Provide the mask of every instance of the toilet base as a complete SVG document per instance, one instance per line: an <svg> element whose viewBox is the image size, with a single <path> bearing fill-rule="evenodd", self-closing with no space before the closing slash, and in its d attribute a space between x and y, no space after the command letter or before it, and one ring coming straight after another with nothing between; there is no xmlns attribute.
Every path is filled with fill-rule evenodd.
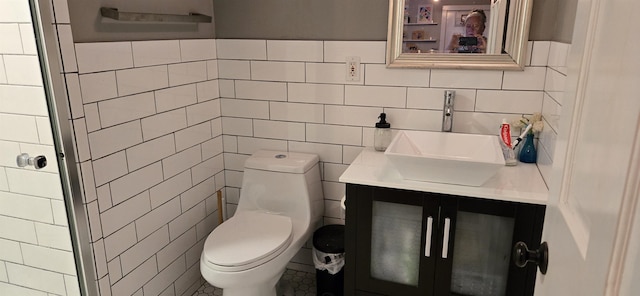
<svg viewBox="0 0 640 296"><path fill-rule="evenodd" d="M266 287L237 288L235 289L231 288L223 289L223 296L247 295L266 296L295 296L294 290L290 283L281 279L273 289Z"/></svg>
<svg viewBox="0 0 640 296"><path fill-rule="evenodd" d="M295 292L293 288L289 282L281 279L273 290L269 288L265 287L255 287L249 288L235 289L231 288L223 289L223 296L236 295L241 295L272 296L295 296Z"/></svg>
<svg viewBox="0 0 640 296"><path fill-rule="evenodd" d="M254 286L252 287L241 287L229 288L223 289L223 296L249 296L247 295L256 296L277 296L276 289L275 285L271 287L263 286Z"/></svg>
<svg viewBox="0 0 640 296"><path fill-rule="evenodd" d="M223 296L277 296L276 288L279 281L285 271L285 266L275 270L271 269L266 265L262 265L252 269L238 272L229 273L216 271L211 269L201 260L201 273L204 279L211 285L222 289ZM284 260L288 258L283 257L279 260ZM270 262L274 264L279 262Z"/></svg>

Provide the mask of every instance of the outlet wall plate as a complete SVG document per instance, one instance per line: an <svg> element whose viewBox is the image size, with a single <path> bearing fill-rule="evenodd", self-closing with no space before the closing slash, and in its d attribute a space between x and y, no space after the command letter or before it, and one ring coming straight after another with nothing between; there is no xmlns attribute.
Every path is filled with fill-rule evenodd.
<svg viewBox="0 0 640 296"><path fill-rule="evenodd" d="M360 65L360 57L356 56L348 56L350 57L346 57L346 81L360 81L361 72Z"/></svg>

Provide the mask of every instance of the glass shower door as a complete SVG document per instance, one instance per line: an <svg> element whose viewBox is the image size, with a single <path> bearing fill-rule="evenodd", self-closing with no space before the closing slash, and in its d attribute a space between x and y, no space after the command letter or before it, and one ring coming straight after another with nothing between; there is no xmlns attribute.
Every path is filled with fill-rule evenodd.
<svg viewBox="0 0 640 296"><path fill-rule="evenodd" d="M77 296L90 293L78 283L85 279L79 270L78 242L74 241L76 224L70 211L73 207L64 185L67 176L58 160L59 142L53 131L58 116L51 105L53 86L49 73L61 73L52 69L58 67L58 53L53 49L45 49L45 35L55 39L52 27L50 1L33 1L0 1L0 10L9 13L0 13L0 26L3 32L0 36L0 114L0 270L0 295L60 295ZM47 45L56 49L54 42ZM71 152L67 157L74 157Z"/></svg>

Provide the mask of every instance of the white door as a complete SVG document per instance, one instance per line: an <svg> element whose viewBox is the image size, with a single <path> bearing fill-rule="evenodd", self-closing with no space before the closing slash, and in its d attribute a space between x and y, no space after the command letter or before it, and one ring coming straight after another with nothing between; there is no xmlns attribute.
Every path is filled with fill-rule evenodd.
<svg viewBox="0 0 640 296"><path fill-rule="evenodd" d="M640 40L637 36L637 26L632 24L640 8L640 0L580 0L578 6L575 29L570 57L567 88L554 164L554 173L542 240L549 243L549 262L547 275L538 274L535 295L555 296L564 295L640 295L638 265L639 214L637 208L640 183L640 96L637 91L640 86Z"/></svg>

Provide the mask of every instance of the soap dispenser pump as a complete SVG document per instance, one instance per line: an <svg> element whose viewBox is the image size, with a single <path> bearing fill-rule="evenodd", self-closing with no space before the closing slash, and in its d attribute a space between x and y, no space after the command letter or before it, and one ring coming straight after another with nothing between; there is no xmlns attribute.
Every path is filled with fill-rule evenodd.
<svg viewBox="0 0 640 296"><path fill-rule="evenodd" d="M389 145L391 141L391 135L390 124L386 120L386 113L381 113L379 117L380 121L376 123L375 127L376 127L374 135L374 146L375 150L380 151L385 151Z"/></svg>

